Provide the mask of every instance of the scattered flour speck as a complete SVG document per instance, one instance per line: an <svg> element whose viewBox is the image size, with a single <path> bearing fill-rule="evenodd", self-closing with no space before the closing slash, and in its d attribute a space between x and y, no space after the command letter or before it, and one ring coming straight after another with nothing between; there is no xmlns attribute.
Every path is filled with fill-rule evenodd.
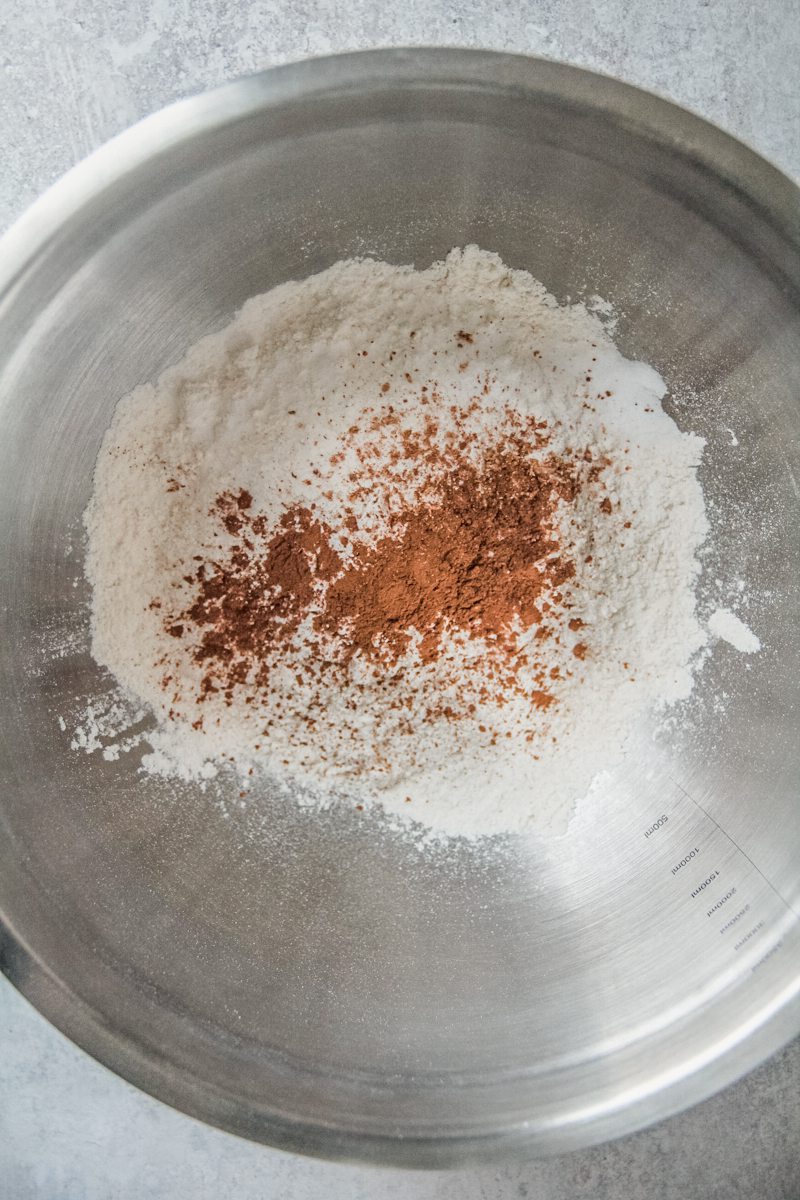
<svg viewBox="0 0 800 1200"><path fill-rule="evenodd" d="M716 609L709 619L708 625L710 633L716 638L724 640L737 650L743 653L752 654L761 650L761 641L741 619L728 609Z"/></svg>

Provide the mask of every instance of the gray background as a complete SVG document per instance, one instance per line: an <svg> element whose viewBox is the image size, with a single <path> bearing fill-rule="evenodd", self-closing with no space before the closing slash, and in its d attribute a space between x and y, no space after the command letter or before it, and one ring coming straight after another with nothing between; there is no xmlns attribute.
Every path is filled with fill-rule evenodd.
<svg viewBox="0 0 800 1200"><path fill-rule="evenodd" d="M384 7L366 0L233 0L0 0L0 229L5 228L39 192L95 146L170 100L258 68L306 55L365 46L428 42L529 51L598 69L667 95L728 128L796 177L800 176L800 8L799 0L702 0L664 5L655 0L443 0L408 0ZM427 1175L323 1164L256 1146L203 1126L157 1103L111 1075L56 1033L4 981L0 981L0 1200L254 1200L264 1198L499 1200L513 1197L534 1200L800 1200L800 1040L729 1091L643 1134L581 1154L498 1169Z"/></svg>

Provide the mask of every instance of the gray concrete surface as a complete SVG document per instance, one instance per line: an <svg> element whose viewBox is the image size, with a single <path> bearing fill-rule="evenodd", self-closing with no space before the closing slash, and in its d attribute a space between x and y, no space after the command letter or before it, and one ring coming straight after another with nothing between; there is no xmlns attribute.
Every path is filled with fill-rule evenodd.
<svg viewBox="0 0 800 1200"><path fill-rule="evenodd" d="M302 56L370 45L421 43L476 45L537 53L598 69L667 95L728 128L796 177L800 176L800 9L799 0L678 0L670 5L643 0L411 0L395 5L348 0L0 0L0 230L9 224L41 190L86 153L138 118L172 100L251 70ZM773 1200L800 1200L800 1041L724 1094L651 1130L605 1147L546 1161L471 1172L424 1175L329 1165L247 1144L174 1112L117 1079L61 1037L5 983L0 980L0 1200L273 1200L396 1200Z"/></svg>
<svg viewBox="0 0 800 1200"><path fill-rule="evenodd" d="M112 1075L57 1033L5 982L0 987L0 1197L4 1200L797 1200L800 1196L800 1040L738 1084L691 1111L640 1134L594 1149L552 1159L480 1170L427 1174L328 1164L260 1147L207 1127L160 1104Z"/></svg>

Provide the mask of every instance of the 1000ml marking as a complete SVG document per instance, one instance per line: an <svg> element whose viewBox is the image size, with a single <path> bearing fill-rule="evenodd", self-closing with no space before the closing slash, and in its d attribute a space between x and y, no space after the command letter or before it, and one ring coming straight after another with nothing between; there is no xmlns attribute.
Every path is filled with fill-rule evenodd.
<svg viewBox="0 0 800 1200"><path fill-rule="evenodd" d="M700 847L695 847L677 864L671 869L671 874L674 876L700 853Z"/></svg>

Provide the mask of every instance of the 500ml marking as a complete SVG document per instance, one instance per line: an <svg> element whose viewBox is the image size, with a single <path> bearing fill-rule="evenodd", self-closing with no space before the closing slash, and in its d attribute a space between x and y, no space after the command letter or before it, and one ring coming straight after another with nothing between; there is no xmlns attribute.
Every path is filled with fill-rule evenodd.
<svg viewBox="0 0 800 1200"><path fill-rule="evenodd" d="M645 840L665 825L669 819L666 814L662 814L644 833Z"/></svg>

